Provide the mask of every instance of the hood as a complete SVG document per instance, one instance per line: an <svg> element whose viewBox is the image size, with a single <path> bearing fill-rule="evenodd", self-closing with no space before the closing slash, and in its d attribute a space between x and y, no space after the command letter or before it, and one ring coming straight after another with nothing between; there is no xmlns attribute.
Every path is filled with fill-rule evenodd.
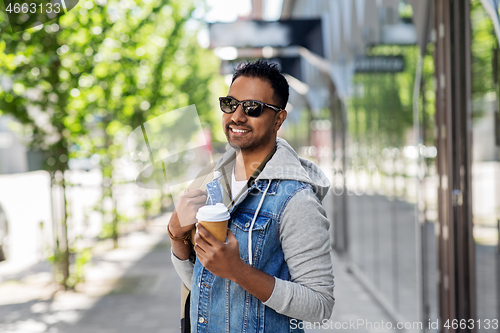
<svg viewBox="0 0 500 333"><path fill-rule="evenodd" d="M305 159L299 157L290 145L284 139L276 138L276 151L268 161L260 174L255 179L256 184L261 180L293 180L307 183L311 185L320 202L326 195L330 186L329 180L320 168L313 163ZM224 154L215 167L214 178L222 177L221 169L226 175L231 172L232 164L236 155L236 151L232 148ZM267 193L271 184L269 181L260 199L249 228L248 237L248 244L249 264L253 265L252 242L252 232L255 222ZM233 207L237 205L246 196L240 195Z"/></svg>
<svg viewBox="0 0 500 333"><path fill-rule="evenodd" d="M275 153L265 166L262 172L257 176L256 181L265 179L268 180L278 179L285 180L294 180L310 184L319 200L322 201L329 189L330 183L324 172L315 164L310 161L300 157L297 154L287 141L281 138L277 138L277 148ZM226 152L216 165L215 169L218 169L227 162L235 158L235 150L232 148Z"/></svg>

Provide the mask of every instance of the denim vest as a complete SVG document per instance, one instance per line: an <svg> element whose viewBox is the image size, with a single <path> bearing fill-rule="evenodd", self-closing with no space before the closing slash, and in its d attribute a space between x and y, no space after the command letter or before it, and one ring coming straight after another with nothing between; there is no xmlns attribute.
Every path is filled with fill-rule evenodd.
<svg viewBox="0 0 500 333"><path fill-rule="evenodd" d="M198 333L238 333L242 332L255 333L297 333L304 332L299 320L290 324L291 317L280 314L266 306L258 299L237 284L227 279L216 276L203 267L201 263L196 259L193 275L191 291L191 331ZM285 280L291 279L288 267L285 261L280 241L279 226L281 215L288 202L295 193L311 185L293 180L272 180L262 205L259 211L252 230L252 266L272 276ZM231 218L228 226L238 240L240 256L245 263L249 265L248 236L251 223L259 203L270 180L258 180L241 195L244 200L238 200L230 210ZM208 204L214 204L222 201L222 187L217 179L207 184L207 191L209 195Z"/></svg>

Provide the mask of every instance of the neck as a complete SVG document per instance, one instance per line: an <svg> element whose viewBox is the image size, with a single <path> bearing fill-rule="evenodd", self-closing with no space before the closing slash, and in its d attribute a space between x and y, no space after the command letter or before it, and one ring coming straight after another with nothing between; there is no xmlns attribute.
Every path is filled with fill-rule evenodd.
<svg viewBox="0 0 500 333"><path fill-rule="evenodd" d="M250 152L244 151L237 151L235 166L235 178L237 181L246 180L250 178L250 177L264 160L271 152L275 146L276 137L274 140L270 140L270 142L261 148Z"/></svg>

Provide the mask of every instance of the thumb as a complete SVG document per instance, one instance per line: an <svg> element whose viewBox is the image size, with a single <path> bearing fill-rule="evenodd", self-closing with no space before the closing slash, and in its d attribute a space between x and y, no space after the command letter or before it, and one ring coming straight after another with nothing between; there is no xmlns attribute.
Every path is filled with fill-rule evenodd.
<svg viewBox="0 0 500 333"><path fill-rule="evenodd" d="M227 235L227 241L228 243L237 242L237 240L235 236L232 232L231 229L228 228Z"/></svg>

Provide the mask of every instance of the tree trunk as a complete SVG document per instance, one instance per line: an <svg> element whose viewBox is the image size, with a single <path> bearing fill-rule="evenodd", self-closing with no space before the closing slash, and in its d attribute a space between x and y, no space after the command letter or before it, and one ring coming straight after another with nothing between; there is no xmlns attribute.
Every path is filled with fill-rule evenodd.
<svg viewBox="0 0 500 333"><path fill-rule="evenodd" d="M62 191L64 202L63 210L62 227L62 243L63 259L61 263L61 269L63 276L63 284L66 290L69 288L68 284L68 280L70 272L70 261L69 259L70 255L70 251L68 237L68 204L66 192L66 184L65 180L64 171L62 171Z"/></svg>
<svg viewBox="0 0 500 333"><path fill-rule="evenodd" d="M118 247L118 239L119 235L118 230L118 222L117 205L116 198L114 198L113 193L112 182L110 185L109 191L111 200L113 204L112 215L113 213L112 228L112 237L114 245L114 249Z"/></svg>

